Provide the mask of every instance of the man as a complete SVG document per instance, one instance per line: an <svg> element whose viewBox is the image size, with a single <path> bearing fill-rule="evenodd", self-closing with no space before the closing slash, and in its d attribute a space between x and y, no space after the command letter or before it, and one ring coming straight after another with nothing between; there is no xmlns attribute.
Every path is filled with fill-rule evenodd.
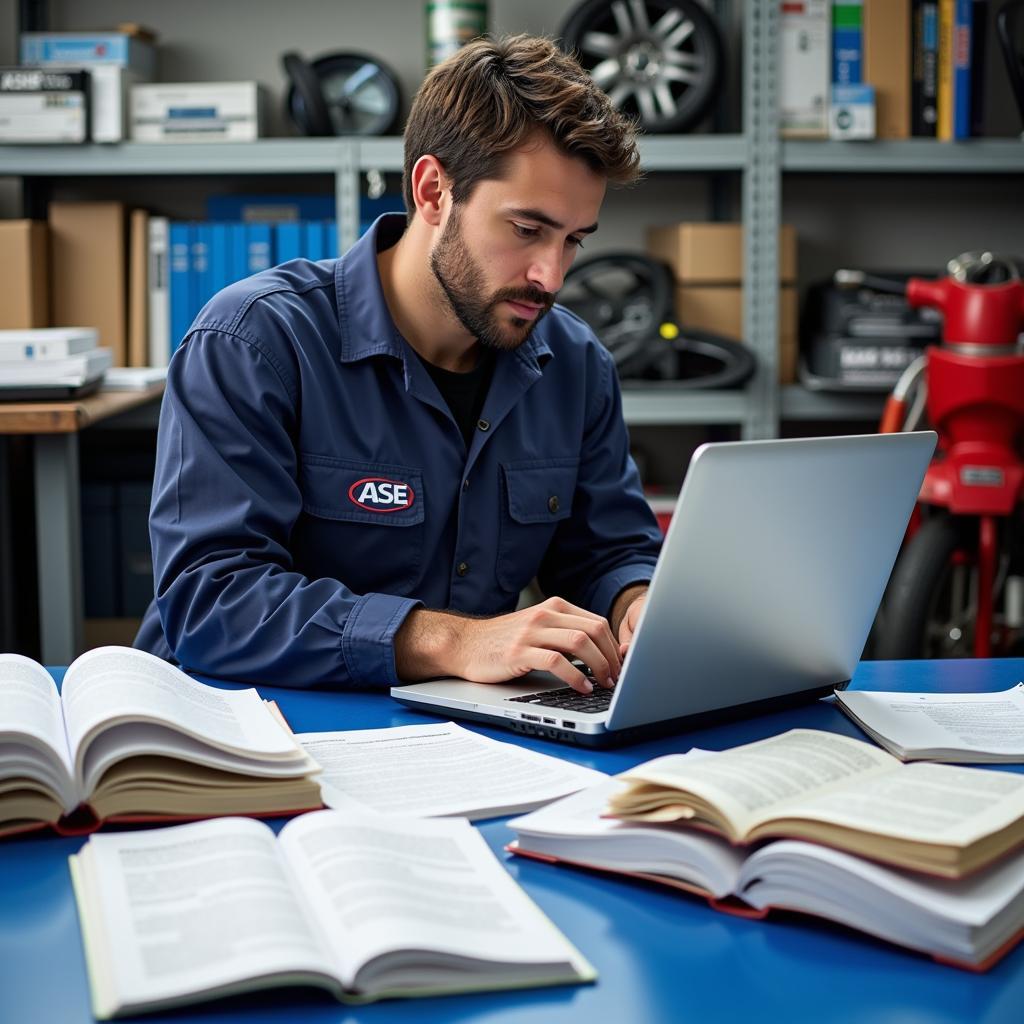
<svg viewBox="0 0 1024 1024"><path fill-rule="evenodd" d="M640 612L660 540L631 460L613 362L584 323L552 303L577 250L596 226L607 183L636 180L638 161L633 131L576 63L544 39L521 37L472 43L428 75L413 104L405 134L404 191L408 217L384 217L339 261L288 263L222 290L201 312L172 362L161 417L151 519L156 595L135 643L200 673L281 685L379 687L447 674L493 683L544 668L585 694L593 685L569 659L581 659L599 686L613 686ZM550 599L514 612L520 591L535 575Z"/></svg>

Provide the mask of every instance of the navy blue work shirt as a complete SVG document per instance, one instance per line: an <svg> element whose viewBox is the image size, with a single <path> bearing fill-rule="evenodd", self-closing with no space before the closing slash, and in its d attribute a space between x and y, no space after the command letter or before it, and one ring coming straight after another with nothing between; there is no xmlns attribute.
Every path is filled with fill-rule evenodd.
<svg viewBox="0 0 1024 1024"><path fill-rule="evenodd" d="M294 260L221 290L201 311L171 362L161 413L150 525L156 592L135 644L202 674L287 686L385 687L398 683L392 640L406 617L417 605L487 616L513 611L520 591L536 575L543 590L606 616L622 588L651 578L661 539L629 452L616 373L611 358L582 321L556 305L517 350L498 352L490 388L469 449L444 400L388 314L375 254L401 237L404 216L384 216L341 260Z"/></svg>

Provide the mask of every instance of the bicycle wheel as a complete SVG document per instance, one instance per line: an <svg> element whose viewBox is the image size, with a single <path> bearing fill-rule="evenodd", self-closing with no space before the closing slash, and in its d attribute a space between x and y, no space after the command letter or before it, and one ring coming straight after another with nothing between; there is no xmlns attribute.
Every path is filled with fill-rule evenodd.
<svg viewBox="0 0 1024 1024"><path fill-rule="evenodd" d="M877 631L874 658L885 659L972 657L973 653L977 577L975 552L963 543L965 534L962 523L945 513L930 517L907 544L897 561L888 586Z"/></svg>

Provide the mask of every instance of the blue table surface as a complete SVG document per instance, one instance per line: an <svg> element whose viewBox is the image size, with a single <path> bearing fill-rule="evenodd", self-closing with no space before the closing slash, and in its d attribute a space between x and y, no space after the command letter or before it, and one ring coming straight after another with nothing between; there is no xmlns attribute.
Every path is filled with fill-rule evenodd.
<svg viewBox="0 0 1024 1024"><path fill-rule="evenodd" d="M483 835L528 893L594 965L600 977L595 985L390 1002L351 1009L316 991L292 989L232 998L142 1020L358 1022L486 1022L496 1024L594 1021L651 1022L775 1020L796 1021L1020 1024L1024 1019L1024 944L984 976L954 969L844 929L793 916L762 922L734 918L711 910L703 901L653 886L512 858L502 848L513 836L502 818L481 824ZM84 960L66 860L85 840L40 835L0 842L0 1022L63 1024L92 1020ZM516 736L513 741L609 772L618 772L654 756L698 746L718 750L801 726L862 735L827 699L798 709L605 752L593 752ZM864 690L1001 691L1024 678L1024 658L986 661L862 663L851 685ZM386 694L306 692L261 687L263 696L276 699L295 731L380 727L430 721L390 700ZM513 734L480 728L480 732L508 741Z"/></svg>

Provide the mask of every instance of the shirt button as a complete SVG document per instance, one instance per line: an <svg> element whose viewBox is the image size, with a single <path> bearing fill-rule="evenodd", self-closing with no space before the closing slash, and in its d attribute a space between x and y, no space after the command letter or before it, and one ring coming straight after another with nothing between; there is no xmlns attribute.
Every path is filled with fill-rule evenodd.
<svg viewBox="0 0 1024 1024"><path fill-rule="evenodd" d="M463 561L459 563L456 568L456 572L459 577L465 577L469 571L469 567L467 563Z"/></svg>
<svg viewBox="0 0 1024 1024"><path fill-rule="evenodd" d="M548 508L551 513L556 513L559 508L559 501L558 497L553 495L548 500Z"/></svg>
<svg viewBox="0 0 1024 1024"><path fill-rule="evenodd" d="M490 423L485 419L479 419L477 425L478 429L483 432L489 431Z"/></svg>

